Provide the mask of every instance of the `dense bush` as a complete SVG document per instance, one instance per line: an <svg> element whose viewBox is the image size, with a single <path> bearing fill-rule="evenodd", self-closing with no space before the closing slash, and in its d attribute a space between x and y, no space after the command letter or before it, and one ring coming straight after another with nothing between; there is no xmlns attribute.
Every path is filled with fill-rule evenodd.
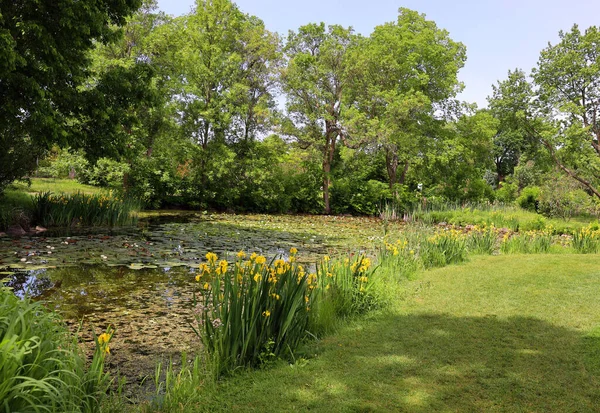
<svg viewBox="0 0 600 413"><path fill-rule="evenodd" d="M515 201L518 195L518 185L507 181L503 182L502 183L501 187L496 190L495 195L496 200L505 204L511 203Z"/></svg>
<svg viewBox="0 0 600 413"><path fill-rule="evenodd" d="M541 191L539 187L525 187L521 192L519 196L516 201L517 205L522 208L529 211L536 212L538 208L539 199Z"/></svg>
<svg viewBox="0 0 600 413"><path fill-rule="evenodd" d="M562 176L554 176L547 180L546 184L542 186L539 198L538 211L548 217L557 217L567 220L576 215L591 214L595 212L594 203L591 197L582 189L580 184L570 178Z"/></svg>
<svg viewBox="0 0 600 413"><path fill-rule="evenodd" d="M130 171L130 166L126 163L121 162L108 158L101 158L98 159L91 172L88 179L90 184L102 187L122 188L125 175Z"/></svg>
<svg viewBox="0 0 600 413"><path fill-rule="evenodd" d="M389 188L388 184L374 180L360 181L348 177L337 179L333 184L331 188L332 204L332 212L340 214L345 213L364 215L377 215L382 205L392 201L392 194Z"/></svg>
<svg viewBox="0 0 600 413"><path fill-rule="evenodd" d="M83 150L61 149L55 146L46 158L40 162L40 166L37 170L36 175L41 177L56 178L65 178L70 177L72 172L77 180L83 183L88 183L90 178L90 165L86 158Z"/></svg>

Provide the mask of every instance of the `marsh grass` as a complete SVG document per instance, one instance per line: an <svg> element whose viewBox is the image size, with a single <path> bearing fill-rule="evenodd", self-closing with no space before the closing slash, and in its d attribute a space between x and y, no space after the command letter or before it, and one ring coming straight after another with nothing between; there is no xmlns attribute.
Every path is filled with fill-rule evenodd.
<svg viewBox="0 0 600 413"><path fill-rule="evenodd" d="M226 374L240 367L256 367L271 359L291 356L305 336L317 282L315 273L307 273L302 266L295 262L295 253L292 252L291 261L277 260L267 264L265 256L253 254L245 261L246 254L240 251L235 262L231 264L225 260L218 261L216 254L208 253L206 257L207 262L202 264L196 277L199 287L197 294L197 326L195 331L201 339L207 352L216 377Z"/></svg>
<svg viewBox="0 0 600 413"><path fill-rule="evenodd" d="M505 234L502 240L500 249L503 254L544 254L549 253L554 242L554 238L552 235L552 228L542 231L529 231L522 233Z"/></svg>
<svg viewBox="0 0 600 413"><path fill-rule="evenodd" d="M316 297L310 327L313 334L320 336L332 331L343 321L366 313L381 306L385 300L384 295L384 287L377 267L373 267L370 258L362 255L332 259L326 255L317 265L317 277L318 287L315 293Z"/></svg>
<svg viewBox="0 0 600 413"><path fill-rule="evenodd" d="M432 236L423 236L418 245L418 254L424 268L442 267L448 265L464 262L467 258L467 236L462 232L453 228L449 229L437 229Z"/></svg>
<svg viewBox="0 0 600 413"><path fill-rule="evenodd" d="M135 211L139 210L139 203L131 199L122 200L102 195L90 195L82 193L78 193L67 195L61 194L55 195L51 192L45 192L36 195L33 200L33 220L43 226L69 227L78 225L83 226L119 226L134 225L138 220Z"/></svg>
<svg viewBox="0 0 600 413"><path fill-rule="evenodd" d="M467 248L470 253L480 255L491 255L496 251L498 242L499 230L494 226L475 226L470 229L468 235Z"/></svg>
<svg viewBox="0 0 600 413"><path fill-rule="evenodd" d="M600 249L600 230L597 224L586 227L574 232L572 239L572 246L575 251L579 253L584 254L597 253Z"/></svg>
<svg viewBox="0 0 600 413"><path fill-rule="evenodd" d="M93 413L99 411L101 404L110 384L110 379L104 371L104 364L112 332L108 331L96 338L96 349L90 366L86 367L85 359L75 340L69 334L57 315L47 310L39 303L35 303L28 299L20 300L7 288L1 287L0 292L0 406L2 411L11 412L25 411L54 412L85 412Z"/></svg>
<svg viewBox="0 0 600 413"><path fill-rule="evenodd" d="M597 222L597 218L589 217L577 217L568 221L548 218L534 212L525 210L513 205L476 203L477 204L468 204L444 203L425 207L418 205L407 215L411 221L432 225L444 222L448 224L464 227L468 225L476 225L482 227L506 228L514 232L538 230L544 230L551 227L554 235L565 234L572 234L576 231L586 226L591 222Z"/></svg>

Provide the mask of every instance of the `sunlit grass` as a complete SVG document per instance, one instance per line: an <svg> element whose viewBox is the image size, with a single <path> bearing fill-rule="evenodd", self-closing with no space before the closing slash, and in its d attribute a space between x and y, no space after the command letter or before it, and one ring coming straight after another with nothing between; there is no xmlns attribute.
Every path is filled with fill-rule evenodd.
<svg viewBox="0 0 600 413"><path fill-rule="evenodd" d="M18 181L10 186L10 190L32 194L41 193L49 191L59 194L74 194L79 192L86 194L98 194L107 193L106 189L89 185L82 184L73 179L43 178L31 178L31 185L24 181Z"/></svg>
<svg viewBox="0 0 600 413"><path fill-rule="evenodd" d="M595 411L600 399L600 364L597 359L600 352L600 301L596 297L600 284L600 257L575 255L522 255L473 258L471 263L424 272L417 280L408 282L392 310L356 321L312 347L314 357L291 364L282 363L267 371L246 372L217 384L216 390L205 394L202 411L410 411L419 412L442 411L537 411L542 412Z"/></svg>

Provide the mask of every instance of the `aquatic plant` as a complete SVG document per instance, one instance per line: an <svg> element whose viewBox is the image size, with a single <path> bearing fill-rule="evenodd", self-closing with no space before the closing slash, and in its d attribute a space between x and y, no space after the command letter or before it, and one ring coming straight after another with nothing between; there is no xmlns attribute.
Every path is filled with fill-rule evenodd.
<svg viewBox="0 0 600 413"><path fill-rule="evenodd" d="M549 227L544 230L533 230L520 233L507 233L503 236L500 249L503 254L529 254L548 253L553 243L552 227Z"/></svg>
<svg viewBox="0 0 600 413"><path fill-rule="evenodd" d="M432 236L423 237L419 243L418 254L422 263L425 268L440 267L465 261L467 257L466 238L466 234L456 229L453 228L449 229L437 229Z"/></svg>
<svg viewBox="0 0 600 413"><path fill-rule="evenodd" d="M574 232L572 240L572 246L576 252L584 254L591 253L597 253L600 249L600 230L597 224L593 224Z"/></svg>
<svg viewBox="0 0 600 413"><path fill-rule="evenodd" d="M219 260L216 254L209 252L196 277L199 287L197 301L197 333L201 339L210 357L216 375L220 375L241 366L258 366L267 358L283 357L292 354L306 334L306 330L317 284L317 274L306 272L304 268L295 261L295 250L291 250L288 262L280 259L267 263L265 256L254 253L246 259L246 253L239 252L235 261L230 264L227 260Z"/></svg>
<svg viewBox="0 0 600 413"><path fill-rule="evenodd" d="M471 227L468 234L467 243L467 248L469 252L476 254L493 254L496 248L498 242L499 230L494 225L486 226L476 226Z"/></svg>
<svg viewBox="0 0 600 413"><path fill-rule="evenodd" d="M20 300L8 288L0 287L0 410L8 412L26 411L47 412L98 412L111 381L104 371L104 363L112 333L111 329L98 337L96 349L90 366L86 368L85 358L76 342L69 334L67 329L56 314L47 310L38 302L33 302L29 299Z"/></svg>
<svg viewBox="0 0 600 413"><path fill-rule="evenodd" d="M139 210L139 203L134 200L128 199L123 200L105 195L77 193L73 194L59 194L55 195L51 192L44 192L36 195L33 200L33 217L35 222L44 226L54 226L67 227L80 225L85 226L116 226L133 225L138 220L135 211Z"/></svg>

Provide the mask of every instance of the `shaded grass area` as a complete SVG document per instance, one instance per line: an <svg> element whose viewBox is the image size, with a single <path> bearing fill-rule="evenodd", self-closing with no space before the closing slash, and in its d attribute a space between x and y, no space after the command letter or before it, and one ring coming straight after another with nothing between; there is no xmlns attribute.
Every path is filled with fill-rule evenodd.
<svg viewBox="0 0 600 413"><path fill-rule="evenodd" d="M316 356L306 361L302 359L292 365L280 364L271 370L243 373L222 382L197 405L188 410L221 411L402 411L421 412L438 411L559 412L572 411L591 412L600 410L600 301L596 298L600 283L600 256L537 256L517 256L476 257L471 263L426 272L417 280L406 283L403 296L392 310L356 322L310 349Z"/></svg>

